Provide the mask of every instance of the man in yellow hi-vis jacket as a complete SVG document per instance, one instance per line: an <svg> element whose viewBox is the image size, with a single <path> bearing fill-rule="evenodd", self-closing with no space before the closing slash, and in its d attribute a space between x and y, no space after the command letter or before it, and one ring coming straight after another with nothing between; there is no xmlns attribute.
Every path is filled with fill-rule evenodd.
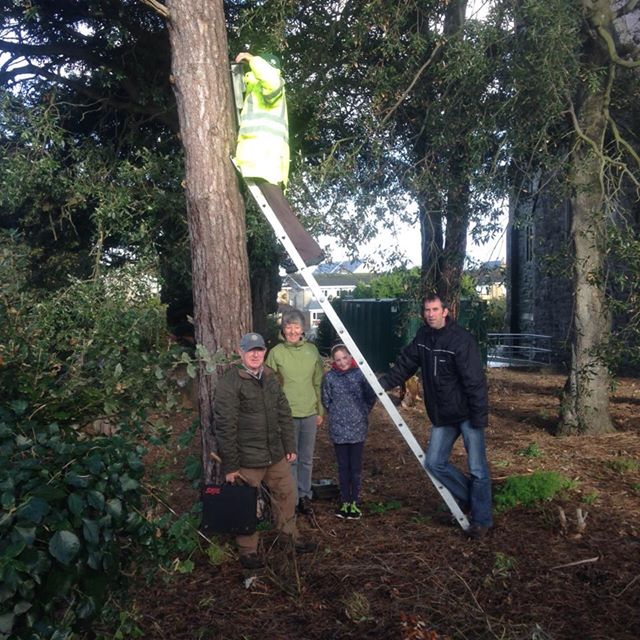
<svg viewBox="0 0 640 640"><path fill-rule="evenodd" d="M244 178L254 179L306 264L313 265L320 263L324 258L324 253L314 239L305 231L282 192L288 181L289 157L288 123L285 90L279 60L275 55L267 53L256 55L246 52L240 52L234 62L246 65L244 102L241 113L235 160Z"/></svg>

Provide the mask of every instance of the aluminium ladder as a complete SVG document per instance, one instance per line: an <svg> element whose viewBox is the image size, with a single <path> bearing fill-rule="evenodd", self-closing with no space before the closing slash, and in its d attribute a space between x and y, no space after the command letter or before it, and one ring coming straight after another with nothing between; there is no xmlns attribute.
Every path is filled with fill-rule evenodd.
<svg viewBox="0 0 640 640"><path fill-rule="evenodd" d="M283 245L342 341L347 347L394 424L409 446L422 468L433 484L462 529L466 531L470 526L467 518L447 488L431 474L424 464L425 458L424 451L392 402L381 386L376 376L364 357L328 299L323 293L313 274L313 267L307 267L293 243L289 237L255 181L248 178L243 178L260 209L274 230L277 238Z"/></svg>

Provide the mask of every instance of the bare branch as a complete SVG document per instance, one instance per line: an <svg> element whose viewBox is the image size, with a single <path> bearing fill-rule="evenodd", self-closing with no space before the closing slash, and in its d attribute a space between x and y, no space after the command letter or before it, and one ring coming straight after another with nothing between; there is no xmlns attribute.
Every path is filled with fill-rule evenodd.
<svg viewBox="0 0 640 640"><path fill-rule="evenodd" d="M432 62L439 51L445 43L445 40L441 40L437 44L428 60L422 65L409 85L397 101L391 108L379 124L384 125L386 122L405 99L423 73Z"/></svg>
<svg viewBox="0 0 640 640"><path fill-rule="evenodd" d="M555 570L563 568L569 568L567 567L577 566L585 564L597 562L600 558L600 556L596 556L598 557L594 557L582 560L572 562L551 567L550 570Z"/></svg>
<svg viewBox="0 0 640 640"><path fill-rule="evenodd" d="M170 13L166 6L162 4L156 0L139 0L144 4L150 7L160 15L166 19L169 19Z"/></svg>
<svg viewBox="0 0 640 640"><path fill-rule="evenodd" d="M600 25L596 27L598 33L605 43L611 60L615 63L628 68L640 67L640 60L626 59L621 58L617 52L613 38L606 28Z"/></svg>

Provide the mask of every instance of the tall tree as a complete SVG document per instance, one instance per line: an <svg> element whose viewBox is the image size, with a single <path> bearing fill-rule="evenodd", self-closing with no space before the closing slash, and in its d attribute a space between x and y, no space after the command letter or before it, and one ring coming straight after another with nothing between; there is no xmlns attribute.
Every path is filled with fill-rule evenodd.
<svg viewBox="0 0 640 640"><path fill-rule="evenodd" d="M535 4L498 2L495 16L507 17L504 57L507 70L500 80L506 94L504 104L506 141L510 149L512 183L516 189L521 181L530 185L535 172L558 185L558 194L571 202L571 245L568 252L573 265L573 308L570 370L562 399L557 433L601 433L613 429L608 409L611 383L608 353L611 337L611 313L608 301L614 279L607 274L614 268L611 230L625 217L623 209L636 207L640 193L640 158L637 132L630 124L629 116L640 98L639 57L633 38L624 46L618 37L616 22L635 13L636 18L627 24L638 25L639 9L636 2L616 3L606 0L547 0Z"/></svg>
<svg viewBox="0 0 640 640"><path fill-rule="evenodd" d="M636 68L640 73L640 52L627 51L629 57L621 57L616 48L615 19L638 4L632 1L621 6L618 14L610 0L582 0L581 5L585 22L582 66L588 83L579 85L568 106L573 126L570 178L572 213L571 235L574 251L574 290L575 302L572 323L571 366L561 405L559 433L601 433L613 430L609 409L611 379L608 364L604 356L611 336L612 316L607 300L606 263L607 228L614 204L615 191L621 190L620 167L635 162L637 194L640 193L640 145L635 150L623 139L614 117L612 106L614 84L618 79L620 69Z"/></svg>
<svg viewBox="0 0 640 640"><path fill-rule="evenodd" d="M467 233L472 222L489 210L486 186L478 188L483 176L490 170L494 134L492 100L479 98L492 81L485 55L484 34L476 21L468 29L464 18L466 1L392 4L357 0L336 4L310 1L287 6L289 13L274 12L274 20L281 19L289 69L293 144L303 151L297 169L310 196L306 209L315 207L327 212L324 220L317 221L356 252L360 242L370 238L377 223L392 229L399 219L422 223L424 286L441 290L456 301L465 254ZM269 7L261 5L256 11L269 12Z"/></svg>
<svg viewBox="0 0 640 640"><path fill-rule="evenodd" d="M185 158L185 185L192 263L196 341L214 355L219 349L231 354L237 347L241 334L251 328L251 306L249 288L244 205L237 187L237 180L230 159L235 141L232 111L232 98L229 71L229 56L223 0L169 0L167 6L172 58L172 79L177 102L181 136ZM215 447L211 429L213 417L212 400L217 374L207 375L203 364L198 379L198 397L203 450L204 478L209 481L217 472L209 454Z"/></svg>

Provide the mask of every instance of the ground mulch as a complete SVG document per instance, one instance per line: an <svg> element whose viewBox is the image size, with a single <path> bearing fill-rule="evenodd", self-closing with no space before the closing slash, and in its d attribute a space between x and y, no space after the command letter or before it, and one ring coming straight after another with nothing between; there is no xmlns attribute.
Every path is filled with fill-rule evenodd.
<svg viewBox="0 0 640 640"><path fill-rule="evenodd" d="M549 432L557 418L558 400L565 377L549 373L494 369L489 371L491 412L487 438L488 454L496 487L509 476L542 470L559 472L574 481L574 489L551 501L527 508L518 507L496 515L495 527L483 541L469 541L442 508L440 498L380 405L374 408L366 447L363 494L365 517L359 521L341 521L332 514L336 506L331 501L315 501L316 519L298 519L305 536L319 543L318 553L297 557L275 544L272 531L262 535L269 565L259 572L244 572L235 558L213 567L204 555L197 555L195 571L187 574L149 573L140 568L130 593L130 609L146 639L204 639L283 640L287 639L378 638L406 640L481 639L524 640L638 640L640 630L640 380L620 379L611 402L616 434L556 438ZM177 512L188 510L198 494L179 474L188 451L176 448L169 456L162 454L162 469L175 468L168 499ZM315 478L336 478L333 450L325 432L319 433L314 471ZM422 404L401 412L419 441L424 444L429 434ZM174 434L186 429L193 417L182 415L173 419ZM464 452L458 446L453 457L464 464ZM588 515L581 528L578 510Z"/></svg>

